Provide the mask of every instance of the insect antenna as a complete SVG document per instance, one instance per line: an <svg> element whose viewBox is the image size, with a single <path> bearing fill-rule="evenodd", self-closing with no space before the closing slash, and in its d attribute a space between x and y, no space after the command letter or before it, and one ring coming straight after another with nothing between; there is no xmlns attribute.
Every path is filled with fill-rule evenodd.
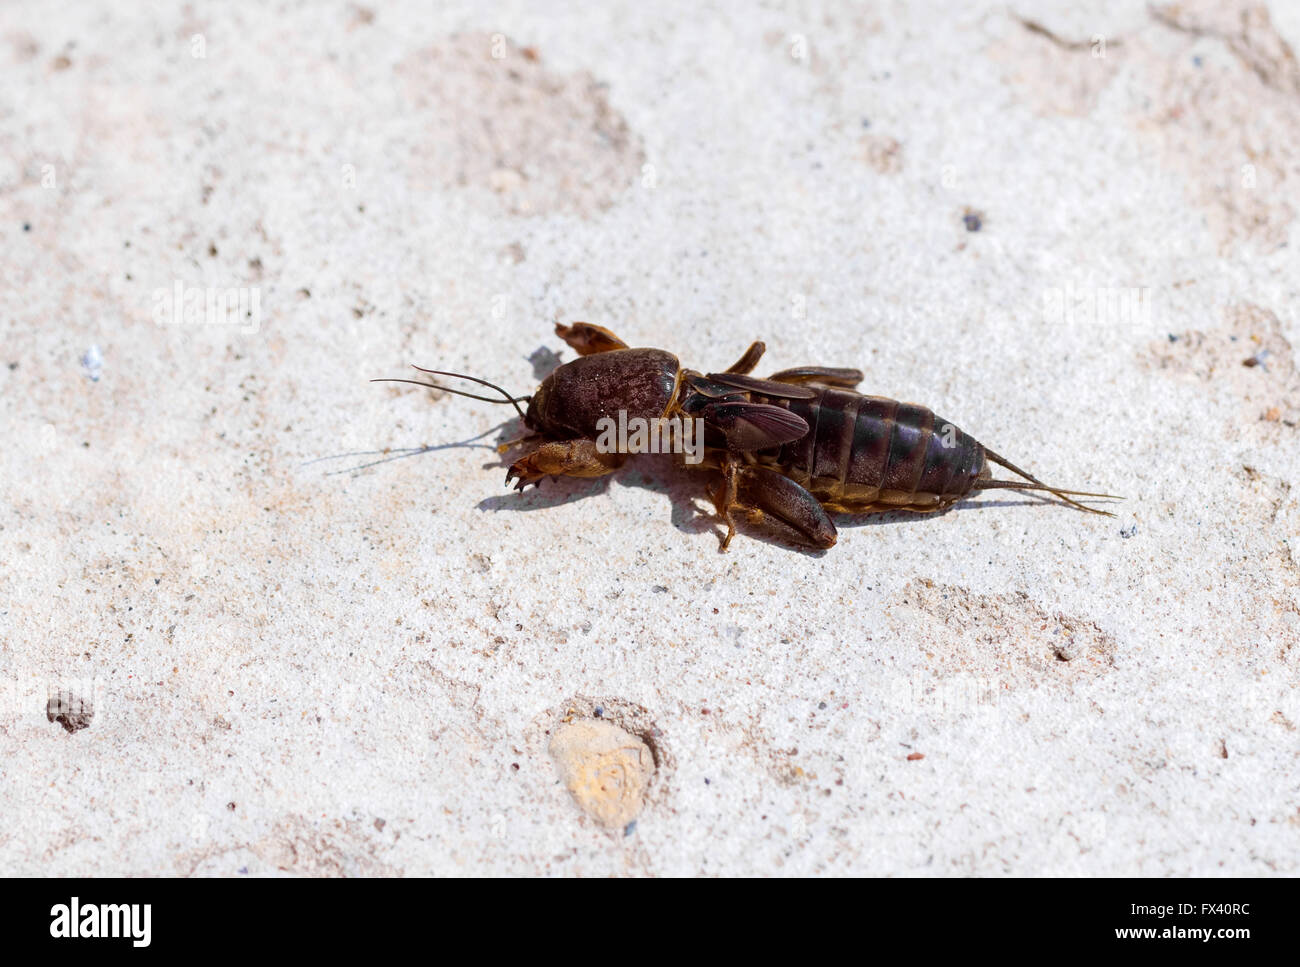
<svg viewBox="0 0 1300 967"><path fill-rule="evenodd" d="M525 413L518 403L531 401L531 396L514 397L501 387L488 381L464 374L426 369L416 366L412 367L421 372L469 380L497 391L503 398L499 399L450 388L435 383L404 379L390 378L372 379L371 382L402 382L434 389L473 399L495 404L509 403L513 405L521 418L526 418Z"/></svg>
<svg viewBox="0 0 1300 967"><path fill-rule="evenodd" d="M1029 491L1046 491L1078 509L1088 512L1115 517L1114 513L1087 506L1067 495L1123 500L1116 495L1062 489L1048 485L1012 464L986 447L985 454L989 460L1025 478L1029 482L984 479L975 481L973 488L978 490L995 489L1005 489Z"/></svg>

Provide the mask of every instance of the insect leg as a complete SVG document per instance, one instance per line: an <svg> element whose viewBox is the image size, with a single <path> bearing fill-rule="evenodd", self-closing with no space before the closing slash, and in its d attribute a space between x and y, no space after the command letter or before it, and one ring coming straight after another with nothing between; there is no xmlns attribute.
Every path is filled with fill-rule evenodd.
<svg viewBox="0 0 1300 967"><path fill-rule="evenodd" d="M721 544L721 551L725 552L736 533L735 524L731 513L732 509L737 503L739 464L735 457L729 454L722 459L723 480L714 498L715 506L727 525L728 531Z"/></svg>
<svg viewBox="0 0 1300 967"><path fill-rule="evenodd" d="M556 323L555 333L581 356L609 351L630 348L607 328L584 322L575 322L571 327Z"/></svg>
<svg viewBox="0 0 1300 967"><path fill-rule="evenodd" d="M816 547L825 549L835 545L838 533L825 509L812 494L798 484L783 475L759 466L747 466L740 471L738 499L745 505L757 508L759 519L764 511L795 530Z"/></svg>
<svg viewBox="0 0 1300 967"><path fill-rule="evenodd" d="M748 374L756 367L765 350L765 344L761 341L754 341L738 361L726 370L727 373Z"/></svg>
<svg viewBox="0 0 1300 967"><path fill-rule="evenodd" d="M506 485L517 478L516 490L523 490L529 483L538 484L543 477L564 475L585 478L597 477L613 472L625 462L628 454L615 452L607 453L598 451L595 441L583 438L564 441L550 441L513 463L507 474Z"/></svg>
<svg viewBox="0 0 1300 967"><path fill-rule="evenodd" d="M864 379L864 375L860 370L852 368L838 368L806 366L783 370L769 377L771 381L789 383L801 383L812 382L850 388L855 387Z"/></svg>

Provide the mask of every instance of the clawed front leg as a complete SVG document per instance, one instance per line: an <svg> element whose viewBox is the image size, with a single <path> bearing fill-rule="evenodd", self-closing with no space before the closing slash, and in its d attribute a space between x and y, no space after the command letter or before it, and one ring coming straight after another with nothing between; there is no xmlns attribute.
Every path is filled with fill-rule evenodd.
<svg viewBox="0 0 1300 967"><path fill-rule="evenodd" d="M549 441L517 461L510 468L505 479L508 486L512 480L517 480L516 490L521 491L530 483L537 485L545 476L572 476L582 478L598 477L615 471L625 462L627 455L615 452L607 453L600 452L593 440L581 438L567 441Z"/></svg>

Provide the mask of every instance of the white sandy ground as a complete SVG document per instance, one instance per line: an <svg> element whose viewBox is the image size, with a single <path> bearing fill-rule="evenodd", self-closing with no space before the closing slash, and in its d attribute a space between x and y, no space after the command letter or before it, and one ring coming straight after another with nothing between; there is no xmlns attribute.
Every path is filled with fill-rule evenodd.
<svg viewBox="0 0 1300 967"><path fill-rule="evenodd" d="M627 1L585 10L562 3L462 4L6 4L0 15L0 397L4 434L0 532L0 871L11 874L895 874L1294 875L1300 850L1300 571L1297 211L1300 207L1300 8L1292 4L932 4L664 5ZM989 495L939 517L840 520L840 544L822 555L749 530L721 555L704 478L643 457L603 482L558 482L519 497L502 487L501 408L369 380L418 363L482 374L529 393L538 347L562 350L552 325L585 318L707 370L728 366L755 337L770 347L760 372L807 363L864 367L868 392L926 403L1007 457L1053 481L1126 495L1113 520L1018 496ZM156 292L183 286L258 289L260 315L241 325L155 322ZM89 727L70 733L46 714L50 695L94 706ZM1141 290L1135 313L1105 300L1105 289ZM441 448L377 464L373 450Z"/></svg>

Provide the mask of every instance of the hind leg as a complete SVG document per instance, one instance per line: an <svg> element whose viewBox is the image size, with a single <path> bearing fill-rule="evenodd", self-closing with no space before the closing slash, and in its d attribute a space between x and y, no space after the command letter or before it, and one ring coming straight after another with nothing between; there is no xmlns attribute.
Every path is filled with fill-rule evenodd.
<svg viewBox="0 0 1300 967"><path fill-rule="evenodd" d="M770 381L798 384L812 382L847 388L853 388L864 379L864 374L859 370L852 368L838 368L805 366L783 370L769 377Z"/></svg>
<svg viewBox="0 0 1300 967"><path fill-rule="evenodd" d="M739 374L749 374L757 365L765 351L765 344L761 341L754 341L738 361L724 372Z"/></svg>
<svg viewBox="0 0 1300 967"><path fill-rule="evenodd" d="M607 328L584 322L576 322L572 326L556 323L555 333L581 356L621 349L630 348Z"/></svg>
<svg viewBox="0 0 1300 967"><path fill-rule="evenodd" d="M732 509L745 510L751 523L760 523L768 514L796 531L811 544L822 549L831 548L837 541L837 531L826 510L811 493L787 477L762 467L741 465L729 456L723 466L724 480L714 500L728 527L728 533L722 543L722 550L726 550L735 532Z"/></svg>
<svg viewBox="0 0 1300 967"><path fill-rule="evenodd" d="M803 487L779 473L757 466L748 466L740 474L739 497L742 502L756 508L759 520L764 513L776 518L799 533L814 546L825 549L834 546L837 540L837 531L826 510L816 498Z"/></svg>

